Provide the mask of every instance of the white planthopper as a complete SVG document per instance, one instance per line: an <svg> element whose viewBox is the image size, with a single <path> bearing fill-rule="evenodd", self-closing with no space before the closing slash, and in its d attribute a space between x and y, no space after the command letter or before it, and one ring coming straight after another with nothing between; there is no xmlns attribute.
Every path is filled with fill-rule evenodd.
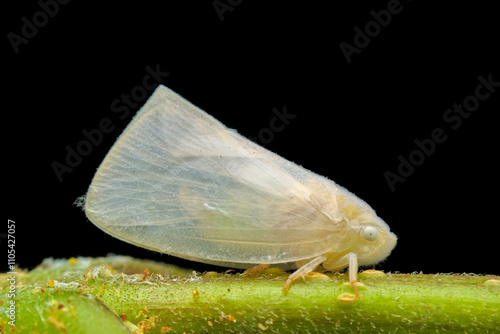
<svg viewBox="0 0 500 334"><path fill-rule="evenodd" d="M336 271L349 267L349 279L355 289L358 265L371 265L384 260L395 246L397 238L369 205L344 188L261 147L228 128L166 87L160 85L117 140L98 169L86 194L81 201L87 216L95 225L113 236L141 247L200 262L238 268L264 268L271 264L291 264L299 267L287 280L284 291L288 291L291 282L322 265L326 270Z"/></svg>

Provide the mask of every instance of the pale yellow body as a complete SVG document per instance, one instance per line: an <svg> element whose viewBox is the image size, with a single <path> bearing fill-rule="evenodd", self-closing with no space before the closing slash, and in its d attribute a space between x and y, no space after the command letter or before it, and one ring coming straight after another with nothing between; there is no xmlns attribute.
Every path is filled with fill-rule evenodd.
<svg viewBox="0 0 500 334"><path fill-rule="evenodd" d="M232 267L249 268L257 264L294 263L301 268L291 276L290 281L314 269L321 263L325 269L335 271L351 266L351 281L355 280L358 264L365 265L377 263L387 257L396 244L396 237L368 205L353 194L329 180L288 161L242 137L164 86L160 86L139 112L113 146L96 173L85 199L85 211L89 219L97 226L115 237L142 247L196 261Z"/></svg>

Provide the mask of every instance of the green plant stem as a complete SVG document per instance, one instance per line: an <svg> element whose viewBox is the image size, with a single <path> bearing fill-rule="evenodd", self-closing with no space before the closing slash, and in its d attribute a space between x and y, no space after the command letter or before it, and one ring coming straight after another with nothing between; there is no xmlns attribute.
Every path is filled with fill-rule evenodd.
<svg viewBox="0 0 500 334"><path fill-rule="evenodd" d="M293 283L288 294L283 296L282 289L288 274L275 269L248 276L212 272L200 274L153 262L120 257L109 258L48 261L29 273L17 274L16 333L33 332L62 333L86 323L87 328L79 332L88 332L88 323L95 322L97 328L93 333L107 332L97 330L105 318L114 330L106 333L192 333L216 333L225 332L248 333L302 333L389 332L420 333L450 331L473 333L495 333L500 327L500 276L490 276L446 274L431 275L417 274L387 274L369 271L359 274L359 281L365 285L359 287L360 298L352 302L338 301L339 294L353 292L346 275L337 273L312 275ZM0 310L3 314L8 304L6 278L1 276L2 285ZM8 319L1 318L0 329L6 332L10 329ZM111 319L120 319L127 327L122 328ZM80 333L75 329L70 333Z"/></svg>

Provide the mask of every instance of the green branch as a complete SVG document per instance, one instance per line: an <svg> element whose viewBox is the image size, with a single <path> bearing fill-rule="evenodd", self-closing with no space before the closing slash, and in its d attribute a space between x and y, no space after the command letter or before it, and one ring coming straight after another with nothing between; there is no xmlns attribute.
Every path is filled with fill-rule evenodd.
<svg viewBox="0 0 500 334"><path fill-rule="evenodd" d="M345 274L314 274L292 284L290 291L285 297L281 291L288 274L276 269L269 269L262 273L250 276L212 272L200 274L163 264L124 257L109 257L93 259L48 260L32 271L18 273L16 279L16 333L193 333L215 333L226 332L249 333L291 333L400 332L405 333L453 331L472 333L495 333L500 327L500 276L459 275L389 274L373 271L359 273L359 280L364 285L359 287L360 299L352 302L343 301L342 294L353 292ZM10 331L9 318L4 317L10 302L8 295L8 275L2 273L0 297L0 333Z"/></svg>

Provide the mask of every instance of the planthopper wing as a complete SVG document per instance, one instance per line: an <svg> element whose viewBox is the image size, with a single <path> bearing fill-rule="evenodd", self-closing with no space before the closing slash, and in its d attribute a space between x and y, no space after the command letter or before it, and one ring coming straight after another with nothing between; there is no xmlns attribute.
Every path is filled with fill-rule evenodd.
<svg viewBox="0 0 500 334"><path fill-rule="evenodd" d="M188 259L231 266L247 267L257 263L281 263L307 259L324 253L333 248L345 232L345 223L340 216L336 200L334 183L286 160L241 136L164 86L160 86L128 126L109 152L96 173L85 199L85 210L89 219L101 229L118 238L142 247Z"/></svg>

